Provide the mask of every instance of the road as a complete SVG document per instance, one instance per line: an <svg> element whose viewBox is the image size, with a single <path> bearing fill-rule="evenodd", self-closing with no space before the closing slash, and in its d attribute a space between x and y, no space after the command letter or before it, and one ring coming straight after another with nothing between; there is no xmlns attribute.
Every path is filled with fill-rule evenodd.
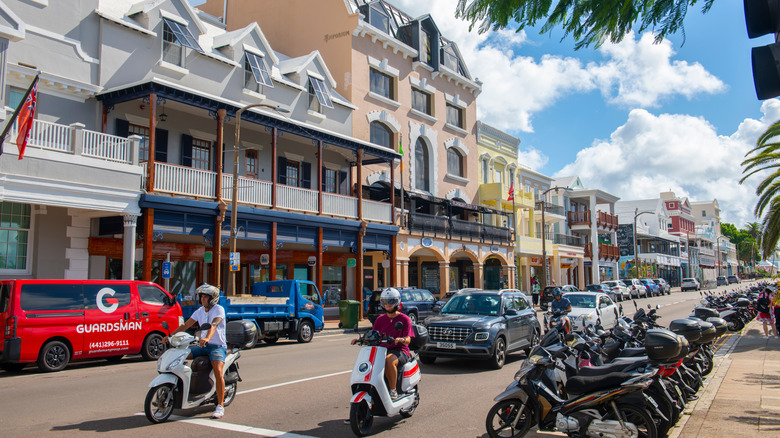
<svg viewBox="0 0 780 438"><path fill-rule="evenodd" d="M116 364L99 361L76 363L59 373L44 374L31 367L16 375L0 372L0 390L2 394L0 425L3 436L82 435L97 434L115 436L238 436L242 435L335 437L352 436L350 428L344 421L349 415L349 375L359 347L348 345L354 335L338 333L318 336L309 344L283 342L242 352L240 363L243 381L239 385L239 393L222 420L210 420L213 405L193 410L174 412L176 421L152 426L142 413L148 383L157 375L155 364L132 357ZM484 422L493 398L509 384L524 357L523 353L511 354L502 370L491 370L481 362L441 359L432 365L422 365L421 404L412 418L375 418L373 430L378 437L438 436L471 437L486 437ZM671 295L637 300L638 305L661 305L662 324L673 319L687 316L699 297L697 292L676 292ZM623 302L625 314L632 315L635 309L631 302ZM531 433L530 437L551 435Z"/></svg>

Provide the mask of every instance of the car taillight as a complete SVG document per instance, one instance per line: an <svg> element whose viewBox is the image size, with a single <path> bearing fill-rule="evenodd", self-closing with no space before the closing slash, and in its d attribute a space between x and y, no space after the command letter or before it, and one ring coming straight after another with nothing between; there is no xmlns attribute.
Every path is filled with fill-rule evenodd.
<svg viewBox="0 0 780 438"><path fill-rule="evenodd" d="M6 338L15 337L16 335L16 316L11 316L6 319L6 321L4 335Z"/></svg>

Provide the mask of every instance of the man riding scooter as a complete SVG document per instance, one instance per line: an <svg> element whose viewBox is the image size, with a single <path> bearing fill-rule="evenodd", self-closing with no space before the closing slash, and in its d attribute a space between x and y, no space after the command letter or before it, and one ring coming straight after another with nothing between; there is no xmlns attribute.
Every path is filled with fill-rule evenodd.
<svg viewBox="0 0 780 438"><path fill-rule="evenodd" d="M190 347L191 353L189 358L194 358L198 356L208 356L212 366L216 387L217 406L211 418L219 419L224 416L224 403L225 385L223 371L227 350L227 346L225 333L226 325L224 308L218 304L220 292L217 287L204 283L196 289L199 304L201 305L186 322L174 330L171 335L205 323L212 324L206 332L201 334L199 345ZM163 342L168 343L168 337L164 337Z"/></svg>
<svg viewBox="0 0 780 438"><path fill-rule="evenodd" d="M551 310L555 313L556 311L560 312L564 314L568 314L572 310L570 301L568 299L564 298L561 290L555 287L553 294L553 299L551 302ZM571 332L571 322L567 315L564 318L564 326L566 334Z"/></svg>
<svg viewBox="0 0 780 438"><path fill-rule="evenodd" d="M380 294L380 303L387 313L379 316L374 323L373 329L386 336L394 338L394 343L383 343L379 345L387 349L385 373L390 388L390 395L393 400L398 399L398 393L394 386L397 381L398 369L402 367L409 361L410 355L409 345L413 334L412 324L410 318L399 311L401 297L399 291L394 288L387 288ZM396 322L401 322L404 326L399 330L395 328ZM359 340L353 339L350 344L355 344Z"/></svg>

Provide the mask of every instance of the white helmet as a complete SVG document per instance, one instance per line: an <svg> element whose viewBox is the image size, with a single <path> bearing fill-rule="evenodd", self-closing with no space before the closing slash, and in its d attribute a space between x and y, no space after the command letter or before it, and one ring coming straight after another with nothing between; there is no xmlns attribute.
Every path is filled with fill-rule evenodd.
<svg viewBox="0 0 780 438"><path fill-rule="evenodd" d="M198 296L198 301L200 304L200 295L207 295L210 297L209 302L210 306L213 306L217 304L219 299L220 294L220 290L216 287L208 284L204 283L196 289Z"/></svg>
<svg viewBox="0 0 780 438"><path fill-rule="evenodd" d="M400 293L397 289L393 288L387 288L382 291L380 298L380 304L384 307L388 305L394 306L394 309L397 309L401 301L401 297Z"/></svg>

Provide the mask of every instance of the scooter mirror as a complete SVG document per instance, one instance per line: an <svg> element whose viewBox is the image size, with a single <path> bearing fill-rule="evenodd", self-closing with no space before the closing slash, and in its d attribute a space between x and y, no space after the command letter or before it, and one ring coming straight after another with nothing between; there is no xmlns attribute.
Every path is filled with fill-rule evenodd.
<svg viewBox="0 0 780 438"><path fill-rule="evenodd" d="M161 325L162 325L163 328L167 331L169 331L169 326L167 322L168 321L163 321Z"/></svg>
<svg viewBox="0 0 780 438"><path fill-rule="evenodd" d="M635 300L633 300L633 303L635 307L635 310L639 309L638 308L637 304Z"/></svg>
<svg viewBox="0 0 780 438"><path fill-rule="evenodd" d="M403 328L403 323L399 321L400 322L396 322L394 326L396 330L402 330Z"/></svg>
<svg viewBox="0 0 780 438"><path fill-rule="evenodd" d="M657 304L656 307L656 309L660 309L660 305Z"/></svg>
<svg viewBox="0 0 780 438"><path fill-rule="evenodd" d="M624 314L623 309L623 307L621 303L619 306L619 311L620 315L623 315Z"/></svg>

